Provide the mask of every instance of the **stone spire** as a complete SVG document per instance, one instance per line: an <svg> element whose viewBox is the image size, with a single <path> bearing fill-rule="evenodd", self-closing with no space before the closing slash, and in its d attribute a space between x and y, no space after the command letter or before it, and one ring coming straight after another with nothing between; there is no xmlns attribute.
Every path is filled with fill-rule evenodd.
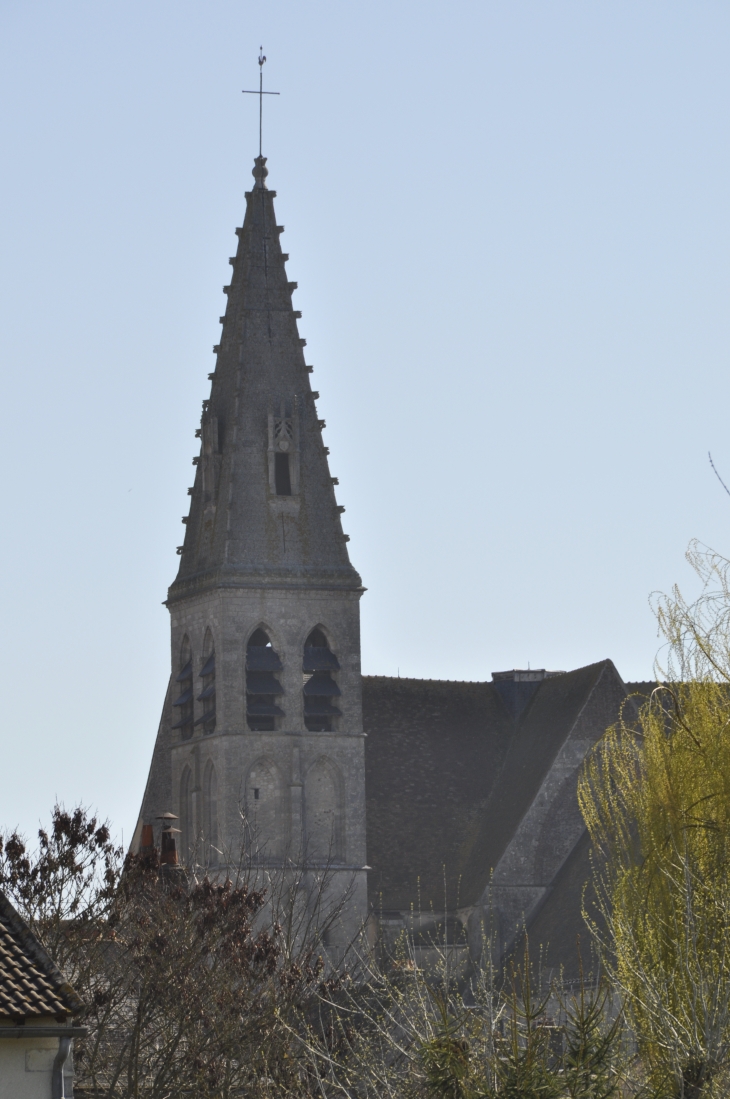
<svg viewBox="0 0 730 1099"><path fill-rule="evenodd" d="M280 240L283 227L275 225L274 192L267 188L266 157L255 158L254 189L246 194L247 205L243 227L237 230L238 246L230 285L224 288L227 303L209 400L204 401L200 431L201 443L190 507L178 575L169 592L170 602L217 587L308 587L314 584L337 589L360 590L362 581L350 562L335 495L322 436L323 422L318 416L305 359L292 298L296 283L288 282Z"/></svg>

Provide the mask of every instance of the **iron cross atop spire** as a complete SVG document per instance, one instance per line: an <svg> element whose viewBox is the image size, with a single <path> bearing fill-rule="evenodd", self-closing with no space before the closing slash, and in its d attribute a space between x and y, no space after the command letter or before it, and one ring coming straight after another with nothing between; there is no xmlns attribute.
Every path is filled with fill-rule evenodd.
<svg viewBox="0 0 730 1099"><path fill-rule="evenodd" d="M279 92L263 91L263 66L267 60L265 55L263 55L263 49L260 45L260 52L258 60L260 75L260 86L258 91L252 90L243 90L243 94L257 94L260 100L259 113L259 157L262 157L262 106L264 94L279 95Z"/></svg>

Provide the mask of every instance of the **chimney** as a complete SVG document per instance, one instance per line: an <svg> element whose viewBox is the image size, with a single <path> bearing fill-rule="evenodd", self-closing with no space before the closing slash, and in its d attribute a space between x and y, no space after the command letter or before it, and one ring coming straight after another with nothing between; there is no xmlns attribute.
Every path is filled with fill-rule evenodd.
<svg viewBox="0 0 730 1099"><path fill-rule="evenodd" d="M178 856L176 846L176 835L180 833L180 829L172 828L172 822L178 819L174 814L167 812L156 818L162 821L160 856L160 863L163 865L171 865L176 866L178 863Z"/></svg>
<svg viewBox="0 0 730 1099"><path fill-rule="evenodd" d="M492 673L492 681L513 722L517 723L533 698L542 682L546 679L561 675L566 673L559 671L547 671L543 669L532 669L524 670L514 669L512 670Z"/></svg>

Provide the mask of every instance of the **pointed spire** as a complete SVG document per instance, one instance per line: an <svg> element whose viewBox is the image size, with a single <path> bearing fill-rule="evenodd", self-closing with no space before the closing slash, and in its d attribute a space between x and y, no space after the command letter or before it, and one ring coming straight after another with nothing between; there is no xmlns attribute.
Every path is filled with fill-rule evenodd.
<svg viewBox="0 0 730 1099"><path fill-rule="evenodd" d="M253 165L254 189L246 194L247 206L243 227L236 230L239 239L230 286L224 287L227 303L209 400L204 401L199 434L201 442L190 507L178 576L170 590L171 600L215 586L310 586L360 589L361 579L350 563L335 494L322 437L323 421L319 420L306 363L291 296L297 285L288 281L280 241L283 226L276 225L273 201L276 193L266 187L266 157L257 156Z"/></svg>

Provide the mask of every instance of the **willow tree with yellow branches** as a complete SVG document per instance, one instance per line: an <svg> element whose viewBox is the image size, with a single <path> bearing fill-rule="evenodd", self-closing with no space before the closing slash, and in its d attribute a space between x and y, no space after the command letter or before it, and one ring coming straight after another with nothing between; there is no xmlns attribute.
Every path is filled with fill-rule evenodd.
<svg viewBox="0 0 730 1099"><path fill-rule="evenodd" d="M730 1077L730 561L694 542L686 555L702 583L700 598L688 602L678 587L655 601L659 630L666 643L657 672L657 687L640 706L629 700L618 724L610 729L587 758L579 785L580 805L593 842L597 910L586 913L623 1000L626 1015L633 1028L650 1090L657 1096L695 1099L727 1094Z"/></svg>

